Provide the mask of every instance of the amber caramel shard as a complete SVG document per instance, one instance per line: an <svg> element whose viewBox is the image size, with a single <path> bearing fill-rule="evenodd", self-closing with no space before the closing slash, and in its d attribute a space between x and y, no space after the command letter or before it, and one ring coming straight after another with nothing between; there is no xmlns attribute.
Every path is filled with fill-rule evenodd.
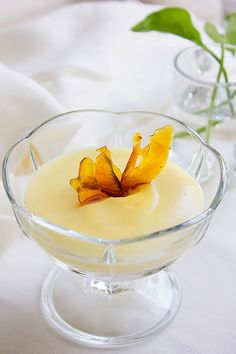
<svg viewBox="0 0 236 354"><path fill-rule="evenodd" d="M114 171L114 167L111 161L107 155L103 152L99 154L99 155L96 159L95 167L96 171L96 177L98 184L102 191L113 197L121 196L123 195L123 191L121 185L121 184Z"/></svg>
<svg viewBox="0 0 236 354"><path fill-rule="evenodd" d="M90 158L86 156L80 163L78 178L71 179L70 182L71 186L77 191L78 197L81 205L83 205L96 201L103 199L107 197L101 190L98 184L95 174L95 165L94 161Z"/></svg>
<svg viewBox="0 0 236 354"><path fill-rule="evenodd" d="M156 130L156 131L150 138L150 144L143 149L140 148L141 138L136 134L134 137L134 145L133 150L122 175L121 183L124 191L127 191L136 187L141 184L150 183L162 170L165 166L167 162L172 140L174 133L173 127L168 125L162 128ZM138 154L142 155L142 159L138 166L135 166L137 161Z"/></svg>
<svg viewBox="0 0 236 354"><path fill-rule="evenodd" d="M106 146L104 146L96 150L99 151L97 152L103 153L108 157L111 162L113 170L115 174L119 181L121 181L122 174L119 168L113 164L110 151L109 150Z"/></svg>
<svg viewBox="0 0 236 354"><path fill-rule="evenodd" d="M123 173L113 163L109 149L105 145L97 150L99 154L94 162L91 158L87 157L82 160L80 164L78 176L70 181L71 185L77 192L80 203L82 205L101 200L108 197L123 197L129 194L130 191L140 185L150 183L163 169L166 165L174 133L173 127L168 125L156 130L154 134L150 138L150 143L141 149L141 142L142 138L139 133L135 133L133 139L133 149ZM139 157L141 157L141 161L137 163Z"/></svg>

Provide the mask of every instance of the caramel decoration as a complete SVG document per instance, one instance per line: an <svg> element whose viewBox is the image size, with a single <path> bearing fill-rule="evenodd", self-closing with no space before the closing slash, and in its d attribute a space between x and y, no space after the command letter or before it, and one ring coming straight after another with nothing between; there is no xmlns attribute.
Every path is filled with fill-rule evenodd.
<svg viewBox="0 0 236 354"><path fill-rule="evenodd" d="M104 146L96 150L97 151L101 153L103 153L108 157L111 162L113 170L115 174L119 181L121 181L122 174L119 168L113 164L110 151L109 150L106 146Z"/></svg>
<svg viewBox="0 0 236 354"><path fill-rule="evenodd" d="M168 158L169 151L174 133L173 127L168 125L161 128L156 130L156 131L150 138L150 144L142 149L140 147L141 139L140 135L135 134L134 139L134 145L133 150L122 175L122 179L121 181L123 190L127 191L136 187L141 184L150 183L161 171L165 166L167 162ZM139 165L135 167L137 160L138 155L142 155L142 159Z"/></svg>
<svg viewBox="0 0 236 354"><path fill-rule="evenodd" d="M106 154L102 152L96 159L95 167L96 171L96 176L98 184L102 191L106 193L110 196L116 197L119 196L123 196L123 192L120 181L114 171L114 168L112 163L108 156Z"/></svg>
<svg viewBox="0 0 236 354"><path fill-rule="evenodd" d="M98 184L97 179L95 175L95 164L94 162L91 158L87 157L80 162L78 177L70 180L70 184L77 192L79 200L81 205L83 205L96 201L100 200L106 197L102 192Z"/></svg>
<svg viewBox="0 0 236 354"><path fill-rule="evenodd" d="M139 133L135 133L133 139L133 149L123 173L121 173L120 169L113 164L110 151L105 145L97 150L100 153L97 157L95 163L91 158L87 157L82 160L80 164L78 176L70 181L71 185L77 192L80 203L82 205L101 200L108 197L123 197L129 194L130 191L140 185L150 183L163 169L167 162L169 153L174 133L173 126L167 125L157 130L150 138L150 143L141 149L141 142L142 138ZM137 163L139 157L141 157L141 162Z"/></svg>

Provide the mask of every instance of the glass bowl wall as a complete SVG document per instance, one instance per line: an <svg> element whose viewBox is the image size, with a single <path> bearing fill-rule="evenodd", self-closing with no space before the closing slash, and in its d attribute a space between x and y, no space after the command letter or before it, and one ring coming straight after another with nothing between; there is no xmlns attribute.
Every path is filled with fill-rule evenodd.
<svg viewBox="0 0 236 354"><path fill-rule="evenodd" d="M11 201L17 221L24 233L33 239L62 267L87 275L96 275L100 278L136 278L153 273L172 263L186 249L194 245L204 236L212 214L223 196L226 184L226 173L223 161L220 156L215 150L208 146L189 128L182 123L167 116L144 112L134 112L116 113L104 111L88 110L69 112L61 115L46 122L36 129L28 136L14 146L5 159L3 169L3 179L6 191ZM26 188L32 176L39 167L51 160L63 155L86 148L97 148L101 146L132 148L132 137L134 132L139 131L143 137L143 144L148 143L150 135L158 128L167 124L172 124L176 132L184 130L188 135L188 139L175 139L170 155L170 161L187 170L200 184L204 193L205 205L203 212L192 219L165 230L156 230L153 234L143 235L133 238L125 234L120 240L109 240L91 235L84 235L72 230L65 229L37 216L24 209L24 197Z"/></svg>

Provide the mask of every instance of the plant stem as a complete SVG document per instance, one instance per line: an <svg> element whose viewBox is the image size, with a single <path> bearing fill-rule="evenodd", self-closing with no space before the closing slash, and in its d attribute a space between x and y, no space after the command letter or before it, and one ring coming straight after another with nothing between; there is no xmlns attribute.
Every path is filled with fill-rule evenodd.
<svg viewBox="0 0 236 354"><path fill-rule="evenodd" d="M200 110L198 110L192 113L197 114L205 113L209 112L209 107L205 108ZM227 100L229 99L225 100L216 105L215 104L215 108L219 108L227 104L228 102L229 104L229 100ZM234 90L230 96L230 100L232 100L236 95L236 90Z"/></svg>
<svg viewBox="0 0 236 354"><path fill-rule="evenodd" d="M181 131L177 133L173 136L176 138L181 138L190 136L189 132ZM206 132L207 126L202 126L200 127L196 129L195 129L198 134L199 132L199 134L204 132L205 130ZM212 120L212 127L213 127L221 123L221 121L217 120Z"/></svg>
<svg viewBox="0 0 236 354"><path fill-rule="evenodd" d="M227 85L226 90L231 116L234 117L235 111L234 113L234 108L230 99L230 91L228 86L229 82L228 75L226 70L224 66L224 63L222 63L222 58L220 58L209 48L204 44L203 43L202 48L210 54L219 64L222 69L221 69L223 73L225 81ZM221 42L221 49L223 44L223 46L224 46L223 42L222 44Z"/></svg>
<svg viewBox="0 0 236 354"><path fill-rule="evenodd" d="M210 106L208 118L208 123L206 129L206 137L205 139L207 143L209 143L211 132L212 124L212 120L214 112L215 104L215 100L217 95L218 89L218 84L220 80L221 75L223 71L224 57L224 51L225 53L224 47L224 43L221 43L221 58L219 62L220 66L217 77L216 81L212 94L210 104Z"/></svg>
<svg viewBox="0 0 236 354"><path fill-rule="evenodd" d="M217 76L216 82L211 96L210 106L211 107L194 112L196 114L204 113L208 112L208 121L207 126L202 126L196 129L197 133L202 133L206 130L206 137L205 139L207 143L209 143L211 132L212 127L216 126L218 124L222 122L218 120L213 120L214 109L222 106L228 103L229 105L231 116L234 117L234 109L231 100L236 96L236 89L231 95L228 87L226 87L226 91L228 99L224 101L217 105L215 105L215 102L218 90L218 86L222 72L226 83L229 83L227 73L224 66L224 60L225 48L224 43L221 43L221 58L218 57L213 51L203 44L203 49L205 50L219 63L220 67ZM183 131L175 134L175 138L180 138L188 136L189 134Z"/></svg>
<svg viewBox="0 0 236 354"><path fill-rule="evenodd" d="M234 109L234 108L230 99L230 91L228 86L229 82L227 71L224 68L224 65L223 68L223 72L226 84L227 84L226 91L229 103L230 112L232 117L233 118L235 114ZM224 44L223 45L224 47Z"/></svg>

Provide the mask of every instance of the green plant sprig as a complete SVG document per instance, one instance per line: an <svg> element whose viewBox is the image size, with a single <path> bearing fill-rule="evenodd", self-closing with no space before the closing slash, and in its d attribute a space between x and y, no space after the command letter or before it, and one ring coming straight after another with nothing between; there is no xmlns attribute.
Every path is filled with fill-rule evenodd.
<svg viewBox="0 0 236 354"><path fill-rule="evenodd" d="M175 138L181 138L190 136L191 135L187 132L185 131L182 131L175 133ZM198 128L197 127L196 132L200 134L206 131L207 127L208 126L202 126ZM211 124L212 124L213 128L214 127L222 122L219 120L212 120Z"/></svg>
<svg viewBox="0 0 236 354"><path fill-rule="evenodd" d="M131 31L141 32L156 31L176 35L188 40L189 40L200 47L215 59L219 65L219 70L216 79L215 85L212 92L210 106L206 111L208 114L208 123L206 127L199 127L199 132L206 132L205 140L209 142L212 127L219 123L219 121L214 121L213 119L214 109L217 107L215 103L218 91L218 85L223 74L226 85L230 84L229 83L228 75L224 63L225 44L236 45L236 13L234 13L225 17L224 25L224 29L221 34L215 25L208 22L206 22L204 29L210 38L215 42L221 44L221 57L219 57L203 42L199 32L192 22L191 17L188 11L179 7L169 7L153 13L148 16L142 21L133 27ZM234 108L232 104L232 96L227 85L226 89L227 99L225 102L228 104L232 116L235 116ZM236 52L231 48L225 48L231 51L234 56Z"/></svg>
<svg viewBox="0 0 236 354"><path fill-rule="evenodd" d="M196 111L194 111L194 114L196 114L209 113L210 107L207 107ZM229 103L228 99L226 100L225 100L217 104L215 104L215 108L220 108L224 106ZM234 99L234 98L236 95L236 90L234 90L230 95L230 100Z"/></svg>

